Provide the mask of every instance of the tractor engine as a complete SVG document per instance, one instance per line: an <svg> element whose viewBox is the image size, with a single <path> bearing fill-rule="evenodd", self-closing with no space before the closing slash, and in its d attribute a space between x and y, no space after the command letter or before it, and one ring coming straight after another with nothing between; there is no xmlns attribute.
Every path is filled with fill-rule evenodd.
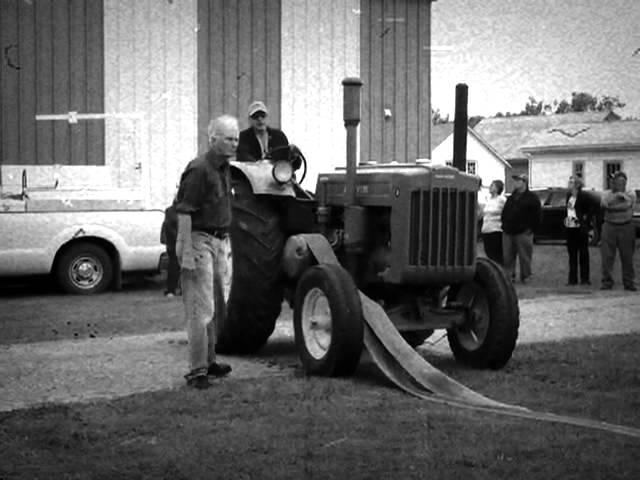
<svg viewBox="0 0 640 480"><path fill-rule="evenodd" d="M326 209L324 232L332 240L339 257L357 256L356 272L352 272L359 286L366 287L378 284L429 287L438 287L454 283L470 282L475 273L477 230L477 191L480 183L477 177L463 173L452 167L421 164L384 164L358 166L355 184L357 208L345 208L345 174L341 171L319 176L316 190L320 212Z"/></svg>

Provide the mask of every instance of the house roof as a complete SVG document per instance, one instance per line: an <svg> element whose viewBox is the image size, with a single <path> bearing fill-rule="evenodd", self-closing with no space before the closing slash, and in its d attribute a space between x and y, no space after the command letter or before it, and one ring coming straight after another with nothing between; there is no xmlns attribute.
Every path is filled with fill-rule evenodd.
<svg viewBox="0 0 640 480"><path fill-rule="evenodd" d="M453 131L454 126L453 122L449 122L445 123L436 124L431 126L431 149L432 151L444 141Z"/></svg>
<svg viewBox="0 0 640 480"><path fill-rule="evenodd" d="M577 123L552 126L539 131L529 136L526 142L522 145L521 150L525 153L529 152L579 150L624 149L640 150L640 120L626 120L612 123L607 122L601 123Z"/></svg>
<svg viewBox="0 0 640 480"><path fill-rule="evenodd" d="M621 119L618 115L612 112L577 112L549 115L496 117L484 119L476 125L475 130L498 152L507 160L527 158L521 147L529 143L532 136L538 133L561 125L602 123Z"/></svg>
<svg viewBox="0 0 640 480"><path fill-rule="evenodd" d="M477 132L472 127L467 127L467 134L473 137L494 156L507 167L511 169L511 166L507 160L497 151ZM432 152L446 140L451 136L453 136L453 123L434 125L434 127L439 127L436 134L438 137L442 136L441 140L437 143L434 140L434 134L432 129ZM446 126L450 126L450 128L445 128ZM447 135L444 134L448 131ZM451 152L452 156L453 152Z"/></svg>

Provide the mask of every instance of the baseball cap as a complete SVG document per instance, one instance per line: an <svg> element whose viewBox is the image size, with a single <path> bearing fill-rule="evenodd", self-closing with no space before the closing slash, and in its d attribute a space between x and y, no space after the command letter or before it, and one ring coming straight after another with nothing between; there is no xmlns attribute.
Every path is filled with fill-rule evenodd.
<svg viewBox="0 0 640 480"><path fill-rule="evenodd" d="M248 109L248 116L251 116L258 112L262 111L266 114L268 114L268 110L265 104L261 101L255 101L250 104L250 105Z"/></svg>
<svg viewBox="0 0 640 480"><path fill-rule="evenodd" d="M624 178L622 179L627 180L627 174L622 171L616 171L612 176L613 179L620 178Z"/></svg>

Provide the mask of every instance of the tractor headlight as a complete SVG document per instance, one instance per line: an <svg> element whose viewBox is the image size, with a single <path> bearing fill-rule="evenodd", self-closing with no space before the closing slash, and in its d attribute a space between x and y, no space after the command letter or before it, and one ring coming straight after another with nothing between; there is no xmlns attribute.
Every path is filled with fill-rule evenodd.
<svg viewBox="0 0 640 480"><path fill-rule="evenodd" d="M290 181L293 177L293 169L291 163L285 160L281 160L276 162L273 166L272 173L274 180L280 184L284 184Z"/></svg>

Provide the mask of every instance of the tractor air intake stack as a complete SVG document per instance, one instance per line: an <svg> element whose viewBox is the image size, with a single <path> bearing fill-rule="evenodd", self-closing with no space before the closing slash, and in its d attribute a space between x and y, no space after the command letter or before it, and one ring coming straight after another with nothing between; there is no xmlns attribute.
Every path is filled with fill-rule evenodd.
<svg viewBox="0 0 640 480"><path fill-rule="evenodd" d="M453 142L453 166L462 172L466 172L466 153L468 114L467 115L468 92L468 86L465 84L456 84L455 109L454 127Z"/></svg>
<svg viewBox="0 0 640 480"><path fill-rule="evenodd" d="M357 279L357 256L363 250L366 220L366 210L361 206L357 205L357 188L356 184L357 156L357 131L360 120L360 90L363 82L358 78L345 78L342 82L344 90L343 104L343 118L347 132L346 153L347 159L345 185L344 243L347 256L347 268L353 276Z"/></svg>

